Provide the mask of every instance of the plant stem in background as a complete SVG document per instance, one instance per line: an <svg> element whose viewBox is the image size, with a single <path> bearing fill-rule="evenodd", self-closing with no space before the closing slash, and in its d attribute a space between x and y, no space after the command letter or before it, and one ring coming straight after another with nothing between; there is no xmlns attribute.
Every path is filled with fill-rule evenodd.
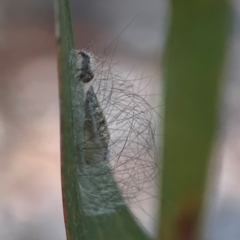
<svg viewBox="0 0 240 240"><path fill-rule="evenodd" d="M227 0L207 0L199 1L185 0L181 1L175 0L171 0L172 12L172 17L169 35L166 49L164 62L165 80L165 109L163 163L163 167L161 179L161 223L159 231L159 239L164 240L193 240L200 239L198 235L203 205L206 184L205 183L217 124L218 108L222 75L226 46L227 34L228 12Z"/></svg>

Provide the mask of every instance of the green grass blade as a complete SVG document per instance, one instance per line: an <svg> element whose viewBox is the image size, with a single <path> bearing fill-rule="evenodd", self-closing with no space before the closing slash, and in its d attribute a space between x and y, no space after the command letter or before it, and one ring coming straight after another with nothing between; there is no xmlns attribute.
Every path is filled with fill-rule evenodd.
<svg viewBox="0 0 240 240"><path fill-rule="evenodd" d="M58 61L61 121L61 166L62 186L64 214L66 231L68 240L101 240L110 239L119 240L142 240L149 239L137 223L122 199L121 194L116 194L112 201L114 211L104 211L100 214L89 214L88 207L89 203L85 196L86 192L95 186L91 182L101 181L107 191L111 192L113 190L117 193L118 189L112 174L101 174L105 172L110 172L107 165L87 166L84 160L84 150L81 146L84 141L83 130L85 112L84 114L83 95L83 91L78 81L74 76L74 64L69 64L74 61L75 56L72 51L74 48L70 9L69 0L60 0L55 4L56 20L56 30L58 49ZM105 198L98 198L98 202L93 200L94 207L98 208L98 206L109 200ZM92 171L91 179L87 174L78 174L86 171ZM83 186L88 186L89 188L83 190Z"/></svg>
<svg viewBox="0 0 240 240"><path fill-rule="evenodd" d="M198 1L186 0L180 1L176 0L172 0L172 19L168 41L164 59L165 83L165 110L163 164L161 187L161 225L159 231L159 238L162 240L196 240L204 197L206 177L217 123L219 97L227 37L228 13L227 1L223 0L206 0Z"/></svg>
<svg viewBox="0 0 240 240"><path fill-rule="evenodd" d="M82 214L80 204L79 192L77 180L76 168L74 150L74 144L73 121L72 110L71 87L72 70L70 68L69 61L70 51L74 48L69 1L65 0L55 1L56 30L57 40L58 62L59 88L60 109L61 153L61 169L62 189L62 193L65 225L67 237L68 240L77 240L83 239L83 227L81 218Z"/></svg>

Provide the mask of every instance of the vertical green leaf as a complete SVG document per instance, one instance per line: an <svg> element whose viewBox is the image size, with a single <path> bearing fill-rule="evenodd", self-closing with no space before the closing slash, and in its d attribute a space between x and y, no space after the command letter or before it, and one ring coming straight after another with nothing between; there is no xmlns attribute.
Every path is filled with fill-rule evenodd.
<svg viewBox="0 0 240 240"><path fill-rule="evenodd" d="M94 166L87 166L84 160L84 151L82 147L84 141L83 134L84 119L85 113L84 114L83 94L81 87L74 75L74 64L69 64L74 62L75 55L72 50L74 49L72 28L71 21L70 6L68 0L58 0L55 5L57 45L58 53L59 88L61 123L61 166L62 188L64 214L66 231L68 240L98 240L104 240L108 239L121 240L140 240L149 239L132 216L128 208L124 203L121 196L118 191L118 187L114 179L112 174L106 166L101 167L101 164ZM115 200L114 211L104 211L100 214L89 214L87 207L88 203L85 197L88 190L92 190L93 185L92 182L99 180L104 185L104 192L111 191L110 184L117 194L111 198ZM99 198L99 202L93 200L93 208L97 208L104 202L110 199ZM82 188L87 185L90 189ZM88 173L92 174L90 179ZM109 173L104 175L104 171ZM96 198L98 197L96 192Z"/></svg>
<svg viewBox="0 0 240 240"><path fill-rule="evenodd" d="M71 90L72 69L70 69L69 58L71 52L74 48L69 0L60 0L55 2L56 32L57 41L58 61L59 89L60 109L60 126L61 148L61 168L62 192L64 215L67 239L70 240L75 240L84 239L82 231L83 231L82 218L81 220L82 213L80 205L79 190L77 181L76 162L75 164L74 144L73 121L72 107Z"/></svg>
<svg viewBox="0 0 240 240"><path fill-rule="evenodd" d="M199 224L204 197L206 176L217 123L219 96L226 44L228 11L227 1L223 0L172 0L172 20L164 59L165 83L165 110L163 164L161 187L161 223L159 235L161 240L194 240L198 238Z"/></svg>

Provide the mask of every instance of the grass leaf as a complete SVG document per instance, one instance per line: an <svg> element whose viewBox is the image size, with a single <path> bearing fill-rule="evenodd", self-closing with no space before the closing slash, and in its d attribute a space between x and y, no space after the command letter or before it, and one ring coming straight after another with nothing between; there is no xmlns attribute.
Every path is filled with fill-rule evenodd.
<svg viewBox="0 0 240 240"><path fill-rule="evenodd" d="M159 235L161 240L193 240L197 239L199 228L199 224L204 197L206 176L209 164L217 123L219 97L226 45L228 16L228 7L225 0L213 1L215 0L192 1L186 0L180 1L176 0L172 0L172 18L165 56L164 62L165 80L164 144L161 195L161 223Z"/></svg>
<svg viewBox="0 0 240 240"><path fill-rule="evenodd" d="M93 166L84 164L84 150L82 147L84 140L83 130L84 122L84 106L80 103L84 103L83 90L74 75L74 64L69 64L75 62L74 48L70 9L69 0L59 0L55 5L57 45L58 53L59 88L61 120L61 169L62 185L64 214L67 237L68 240L98 240L104 240L108 239L121 240L135 240L149 239L137 223L122 199L112 174L103 174L108 170L106 165L101 167L100 165ZM111 188L115 188L116 195L112 201L113 205L113 212L108 209L104 210L101 213L89 214L89 200L85 196L94 186L92 182L100 180L104 190L111 192ZM99 197L97 191L95 196L98 202L93 198L93 203L95 206L90 205L90 208L97 208L109 199Z"/></svg>

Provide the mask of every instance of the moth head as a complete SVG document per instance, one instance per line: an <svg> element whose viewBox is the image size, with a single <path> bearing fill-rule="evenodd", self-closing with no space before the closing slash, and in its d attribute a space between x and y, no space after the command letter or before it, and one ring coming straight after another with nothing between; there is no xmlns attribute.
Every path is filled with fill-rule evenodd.
<svg viewBox="0 0 240 240"><path fill-rule="evenodd" d="M93 68L93 57L90 53L85 50L80 50L79 53L82 59L81 58L81 63L80 70L81 72L79 76L79 80L83 82L83 83L87 83L91 81L94 77Z"/></svg>

